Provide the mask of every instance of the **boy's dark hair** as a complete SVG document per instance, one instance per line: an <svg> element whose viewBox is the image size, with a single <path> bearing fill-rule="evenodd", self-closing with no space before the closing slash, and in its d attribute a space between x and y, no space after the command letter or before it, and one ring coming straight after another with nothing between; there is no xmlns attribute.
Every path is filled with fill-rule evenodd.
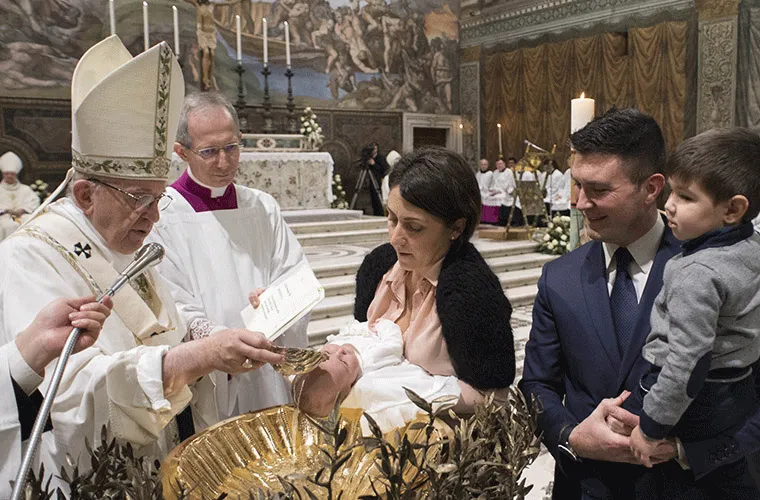
<svg viewBox="0 0 760 500"><path fill-rule="evenodd" d="M665 143L660 127L653 118L634 108L628 108L620 110L613 107L603 115L594 119L584 127L570 135L570 141L573 149L581 154L600 154L620 157L622 166L627 171L629 180L638 185L655 173L663 173L665 162Z"/></svg>
<svg viewBox="0 0 760 500"><path fill-rule="evenodd" d="M389 176L389 185L391 189L399 185L401 198L443 220L447 225L451 225L461 218L465 218L465 227L459 238L454 242L453 249L458 250L470 239L479 223L481 214L481 202L480 193L475 174L462 156L455 152L439 147L427 146L405 154L398 160Z"/></svg>
<svg viewBox="0 0 760 500"><path fill-rule="evenodd" d="M695 182L717 203L728 200L736 195L743 195L749 200L749 206L743 218L744 221L753 220L760 212L760 136L751 130L743 128L730 128L728 129L713 129L686 140L679 145L669 158L665 170L666 176L676 178L683 182Z"/></svg>

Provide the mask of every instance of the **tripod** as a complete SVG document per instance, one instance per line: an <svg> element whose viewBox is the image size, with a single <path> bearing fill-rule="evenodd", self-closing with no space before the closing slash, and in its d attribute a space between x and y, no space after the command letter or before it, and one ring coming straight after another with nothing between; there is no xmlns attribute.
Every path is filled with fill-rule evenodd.
<svg viewBox="0 0 760 500"><path fill-rule="evenodd" d="M353 210L360 192L365 186L366 178L369 177L370 183L368 187L370 191L370 195L372 199L373 209L374 215L382 215L382 202L380 194L380 188L377 180L370 170L369 165L365 164L361 166L361 171L358 177L353 196L349 205L349 209ZM380 214L377 213L377 206L378 202L380 206Z"/></svg>

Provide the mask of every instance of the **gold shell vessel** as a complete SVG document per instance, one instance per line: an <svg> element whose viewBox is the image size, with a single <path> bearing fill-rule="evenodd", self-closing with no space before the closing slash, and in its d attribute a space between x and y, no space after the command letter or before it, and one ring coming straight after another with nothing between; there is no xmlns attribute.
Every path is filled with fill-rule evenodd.
<svg viewBox="0 0 760 500"><path fill-rule="evenodd" d="M235 417L219 423L187 439L172 451L160 467L164 496L168 500L176 500L180 485L191 491L189 499L214 499L225 492L229 498L247 498L250 489L267 489L281 491L282 487L276 476L286 477L291 474L313 476L323 465L318 448L327 444L324 435L303 413L290 406L279 406ZM378 474L374 453L366 454L362 445L354 448L352 456L339 472L339 476L333 482L347 499L372 493L370 479ZM348 432L344 449L361 441L360 410L341 410L341 418ZM293 482L299 487L308 484L304 478ZM320 488L309 485L312 492L321 493Z"/></svg>

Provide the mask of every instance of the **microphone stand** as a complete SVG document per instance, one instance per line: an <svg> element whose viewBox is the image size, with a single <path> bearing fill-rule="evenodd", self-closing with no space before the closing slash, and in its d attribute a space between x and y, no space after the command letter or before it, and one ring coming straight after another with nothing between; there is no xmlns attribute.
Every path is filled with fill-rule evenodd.
<svg viewBox="0 0 760 500"><path fill-rule="evenodd" d="M27 477L29 471L46 422L50 413L53 401L57 393L65 367L81 332L81 328L74 328L69 335L54 369L50 384L34 424L21 465L18 471L13 488L12 500L21 500ZM163 258L164 250L162 246L156 243L151 243L142 247L135 256L135 260L125 269L111 286L97 298L97 302L101 303L106 296L112 296L132 279L140 275L150 267L158 263Z"/></svg>

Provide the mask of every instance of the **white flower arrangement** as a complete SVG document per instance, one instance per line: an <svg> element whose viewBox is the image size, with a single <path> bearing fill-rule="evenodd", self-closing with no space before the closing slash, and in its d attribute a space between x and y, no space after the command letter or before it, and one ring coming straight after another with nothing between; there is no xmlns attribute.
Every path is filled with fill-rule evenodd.
<svg viewBox="0 0 760 500"><path fill-rule="evenodd" d="M50 194L48 190L49 185L40 179L39 179L30 184L31 189L37 194L41 201L41 202L45 200Z"/></svg>
<svg viewBox="0 0 760 500"><path fill-rule="evenodd" d="M555 215L547 225L546 232L540 240L539 250L544 253L556 255L562 255L570 251L569 244L570 216Z"/></svg>
<svg viewBox="0 0 760 500"><path fill-rule="evenodd" d="M333 178L332 185L333 198L331 202L331 208L345 209L349 209L349 204L346 198L346 193L342 185L342 180L340 174L334 174Z"/></svg>
<svg viewBox="0 0 760 500"><path fill-rule="evenodd" d="M317 117L310 107L306 107L300 119L301 123L300 132L302 134L310 141L315 148L318 148L322 144L324 139L321 126L317 123L316 119Z"/></svg>

